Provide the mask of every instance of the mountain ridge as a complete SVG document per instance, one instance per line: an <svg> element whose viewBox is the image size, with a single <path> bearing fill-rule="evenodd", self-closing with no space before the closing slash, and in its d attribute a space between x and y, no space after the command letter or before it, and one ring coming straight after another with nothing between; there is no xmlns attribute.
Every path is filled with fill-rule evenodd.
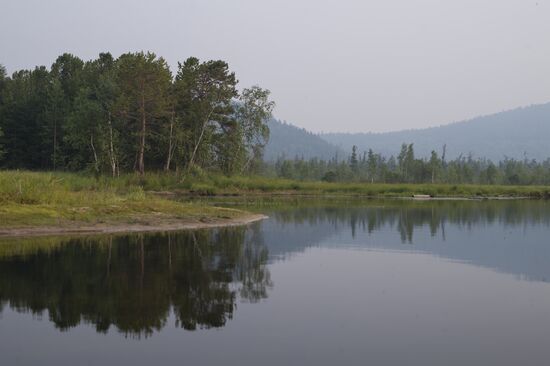
<svg viewBox="0 0 550 366"><path fill-rule="evenodd" d="M319 137L319 135L296 126L285 121L281 121L274 118L267 122L270 130L270 139L264 150L264 159L267 161L274 161L280 158L293 159L297 157L308 160L314 158L326 160L333 159L336 155L340 158L345 158L347 153L330 143Z"/></svg>
<svg viewBox="0 0 550 366"><path fill-rule="evenodd" d="M471 154L477 158L486 158L497 161L507 157L518 159L525 158L543 160L550 156L550 144L546 141L550 134L550 103L526 106L433 127L386 132L346 133L323 133L318 136L345 151L351 151L352 146L356 145L361 152L370 148L386 156L398 154L402 143L414 143L417 156L428 157L433 149L440 154L445 144L447 157L452 159L457 157Z"/></svg>

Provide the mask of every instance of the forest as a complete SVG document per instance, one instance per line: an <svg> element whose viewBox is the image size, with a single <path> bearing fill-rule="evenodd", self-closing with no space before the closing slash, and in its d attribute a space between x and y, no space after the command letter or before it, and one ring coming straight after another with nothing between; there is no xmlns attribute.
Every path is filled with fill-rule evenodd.
<svg viewBox="0 0 550 366"><path fill-rule="evenodd" d="M219 60L201 61L192 56L179 64L173 75L165 59L150 52L125 53L116 59L109 53L101 53L96 60L84 61L69 53L58 57L50 68L38 66L31 70L18 70L8 77L4 66L0 68L0 167L8 169L71 171L86 171L117 176L122 172L135 171L142 175L148 170L183 170L202 169L215 170L227 174L242 173L253 169L261 159L262 149L269 136L268 121L275 103L269 99L269 91L256 86L238 91L238 80L226 62Z"/></svg>
<svg viewBox="0 0 550 366"><path fill-rule="evenodd" d="M461 155L453 160L446 159L446 147L443 146L441 156L433 149L430 158L419 158L415 156L414 144L407 144L403 143L397 157L392 155L388 158L380 153L376 153L371 149L359 153L357 146L353 146L351 154L346 158L340 160L336 154L331 160L315 159L305 159L298 157L292 159L282 156L272 163L266 163L265 170L266 174L288 179L334 182L402 183L474 184L491 185L550 185L550 157L541 162L531 159L525 159L521 160L509 158L496 162L486 159L474 159L471 155L465 156Z"/></svg>
<svg viewBox="0 0 550 366"><path fill-rule="evenodd" d="M248 175L307 181L382 183L406 183L508 185L550 185L550 159L543 160L506 158L497 162L464 154L449 160L445 144L439 154L433 149L430 157L417 157L413 143L403 143L397 156L368 149L361 151L354 145L349 155L315 135L275 121L272 116L274 105L269 90L256 86L239 90L237 77L224 60L201 61L193 56L178 64L174 74L165 59L150 52L125 53L116 59L109 53L100 53L97 59L86 61L67 53L58 57L50 68L38 66L31 70L19 70L8 76L5 68L0 66L0 168L39 171L82 172L117 177L123 173L136 172L141 176L148 172L173 171L178 176L213 174L229 176ZM292 145L302 151L324 151L323 157L292 156ZM270 126L274 135L266 153L270 156L263 161L264 150L270 138Z"/></svg>

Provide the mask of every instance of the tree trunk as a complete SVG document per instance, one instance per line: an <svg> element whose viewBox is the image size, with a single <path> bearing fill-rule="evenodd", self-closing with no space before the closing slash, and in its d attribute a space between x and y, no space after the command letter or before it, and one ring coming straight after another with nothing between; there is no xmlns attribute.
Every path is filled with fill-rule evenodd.
<svg viewBox="0 0 550 366"><path fill-rule="evenodd" d="M93 138L93 134L91 134L90 137L90 143L94 158L95 168L96 173L99 172L99 163L97 153L94 145Z"/></svg>
<svg viewBox="0 0 550 366"><path fill-rule="evenodd" d="M57 121L56 112L54 112L54 126L53 145L53 169L55 172L56 168L56 164L57 156L56 158L57 146Z"/></svg>
<svg viewBox="0 0 550 366"><path fill-rule="evenodd" d="M243 166L241 170L241 174L244 174L248 168L254 157L254 155L251 155L247 160Z"/></svg>
<svg viewBox="0 0 550 366"><path fill-rule="evenodd" d="M164 170L169 171L173 153L173 143L172 138L173 140L173 128L174 126L175 114L173 110L172 112L170 124L170 129L168 145L168 151L167 158Z"/></svg>
<svg viewBox="0 0 550 366"><path fill-rule="evenodd" d="M144 158L145 145L146 125L145 102L145 97L142 91L141 101L141 105L140 109L141 111L141 124L140 141L137 166L139 174L142 175L145 173Z"/></svg>
<svg viewBox="0 0 550 366"><path fill-rule="evenodd" d="M108 115L108 119L109 135L110 138L109 145L110 165L111 163L112 176L115 177L117 173L117 163L115 154L114 150L113 135L113 131L111 119L111 114L109 111Z"/></svg>
<svg viewBox="0 0 550 366"><path fill-rule="evenodd" d="M256 157L254 148L252 146L250 154L248 153L247 148L244 144L240 144L242 145L239 148L239 150L242 149L244 150L244 154L247 155L247 158L241 169L241 174L243 174L248 170L249 166L254 158Z"/></svg>
<svg viewBox="0 0 550 366"><path fill-rule="evenodd" d="M208 123L213 112L213 109L212 109L203 123L199 137L199 138L196 143L188 166L188 171L190 170L194 162L194 161L196 154L201 142Z"/></svg>

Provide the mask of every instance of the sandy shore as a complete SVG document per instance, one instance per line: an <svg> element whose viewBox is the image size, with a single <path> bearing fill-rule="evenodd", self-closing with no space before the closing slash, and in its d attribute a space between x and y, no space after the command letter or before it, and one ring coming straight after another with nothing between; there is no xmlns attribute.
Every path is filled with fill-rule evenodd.
<svg viewBox="0 0 550 366"><path fill-rule="evenodd" d="M157 220L153 218L150 222L133 224L100 224L85 226L81 226L77 224L66 226L29 227L17 228L0 228L0 237L18 237L62 235L97 234L124 233L137 233L184 230L189 229L196 229L226 227L244 225L267 218L267 216L260 214L249 214L236 218L216 218L204 220L193 220L189 219L179 220Z"/></svg>

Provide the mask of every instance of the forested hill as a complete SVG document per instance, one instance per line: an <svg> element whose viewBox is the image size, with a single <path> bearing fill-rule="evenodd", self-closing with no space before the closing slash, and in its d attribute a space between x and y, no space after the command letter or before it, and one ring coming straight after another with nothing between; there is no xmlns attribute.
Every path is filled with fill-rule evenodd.
<svg viewBox="0 0 550 366"><path fill-rule="evenodd" d="M337 154L340 159L347 157L349 153L344 151L322 139L317 135L287 123L273 119L268 122L270 130L270 135L269 142L265 148L264 157L265 161L273 161L280 157L284 157L292 159L296 157L307 159L316 158L327 160L331 159Z"/></svg>
<svg viewBox="0 0 550 366"><path fill-rule="evenodd" d="M346 151L351 151L353 145L357 146L359 151L371 149L376 152L386 156L398 154L402 143L414 143L415 152L418 157L429 157L431 151L435 150L441 155L443 145L447 145L447 158L454 159L461 154L465 156L470 153L476 158L488 158L494 161L499 161L506 157L518 159L524 158L542 160L550 157L550 103L530 106L433 128L385 133L330 133L319 135L326 141Z"/></svg>

